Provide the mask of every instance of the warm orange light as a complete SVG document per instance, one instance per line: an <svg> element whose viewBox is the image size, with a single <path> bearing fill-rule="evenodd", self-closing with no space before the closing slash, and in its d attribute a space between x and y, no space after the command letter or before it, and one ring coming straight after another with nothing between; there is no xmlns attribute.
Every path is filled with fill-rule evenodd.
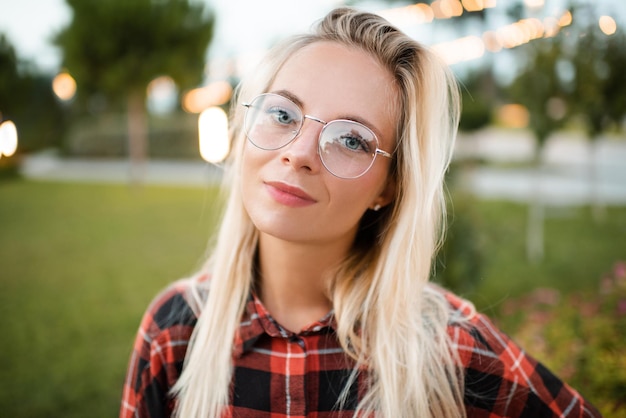
<svg viewBox="0 0 626 418"><path fill-rule="evenodd" d="M508 104L500 107L497 112L497 118L500 123L506 127L513 128L524 128L528 126L529 122L529 113L526 107L522 105L518 104Z"/></svg>
<svg viewBox="0 0 626 418"><path fill-rule="evenodd" d="M498 38L502 44L506 48L512 48L516 47L520 45L524 42L524 35L520 27L514 24L511 24L498 29L497 32Z"/></svg>
<svg viewBox="0 0 626 418"><path fill-rule="evenodd" d="M462 15L463 11L463 7L459 0L435 0L431 5L435 17L441 19L445 19Z"/></svg>
<svg viewBox="0 0 626 418"><path fill-rule="evenodd" d="M603 33L607 35L613 35L617 30L617 26L616 22L612 17L608 16L604 15L606 16L601 16L599 19L599 26Z"/></svg>
<svg viewBox="0 0 626 418"><path fill-rule="evenodd" d="M452 64L460 62L467 61L478 58L484 55L485 46L481 38L474 36L468 36L452 41L434 45L433 48L444 60L447 64Z"/></svg>
<svg viewBox="0 0 626 418"><path fill-rule="evenodd" d="M58 98L64 101L67 101L72 99L76 93L77 87L76 83L74 79L70 74L66 72L62 72L55 76L53 80L52 85L53 91Z"/></svg>
<svg viewBox="0 0 626 418"><path fill-rule="evenodd" d="M431 7L424 3L419 3L412 6L410 6L412 11L420 18L420 23L428 23L433 21L434 17L434 13Z"/></svg>
<svg viewBox="0 0 626 418"><path fill-rule="evenodd" d="M469 12L474 12L479 11L484 9L484 7L483 0L462 0L462 4L465 9Z"/></svg>
<svg viewBox="0 0 626 418"><path fill-rule="evenodd" d="M569 26L572 22L573 19L570 11L565 11L561 17L559 18L558 25L562 27Z"/></svg>
<svg viewBox="0 0 626 418"><path fill-rule="evenodd" d="M424 23L430 23L434 19L434 15L433 11L429 5L422 3L412 5L388 10L381 14L381 15L397 25L407 26Z"/></svg>
<svg viewBox="0 0 626 418"><path fill-rule="evenodd" d="M530 40L532 35L532 31L531 27L527 24L525 20L522 20L514 24L514 26L517 30L519 34L519 43L521 44L528 43Z"/></svg>
<svg viewBox="0 0 626 418"><path fill-rule="evenodd" d="M12 121L8 120L0 123L0 157L3 155L8 157L12 156L16 152L18 143L18 139L17 130L15 125Z"/></svg>
<svg viewBox="0 0 626 418"><path fill-rule="evenodd" d="M560 29L559 21L556 18L552 17L547 17L543 19L544 31L544 37L547 38L553 37L557 35L559 33Z"/></svg>
<svg viewBox="0 0 626 418"><path fill-rule="evenodd" d="M219 81L218 82L214 82L204 87L194 89L189 91L183 96L182 105L184 110L190 113L200 113L204 110L210 107L224 104L228 102L232 95L232 87L227 81Z"/></svg>
<svg viewBox="0 0 626 418"><path fill-rule="evenodd" d="M463 12L463 6L459 0L440 0L442 9L446 15L454 17L461 16Z"/></svg>
<svg viewBox="0 0 626 418"><path fill-rule="evenodd" d="M213 163L218 163L224 160L227 156L230 150L228 136L228 119L226 114L220 107L211 107L201 112L198 123L199 131L199 148L202 158L207 161Z"/></svg>
<svg viewBox="0 0 626 418"><path fill-rule="evenodd" d="M482 38L486 49L491 52L497 52L501 51L503 46L499 39L496 32L492 31L487 31L483 34Z"/></svg>
<svg viewBox="0 0 626 418"><path fill-rule="evenodd" d="M542 23L539 19L535 18L529 18L531 19L526 19L526 23L531 33L531 39L537 39L543 37L544 33L544 27Z"/></svg>

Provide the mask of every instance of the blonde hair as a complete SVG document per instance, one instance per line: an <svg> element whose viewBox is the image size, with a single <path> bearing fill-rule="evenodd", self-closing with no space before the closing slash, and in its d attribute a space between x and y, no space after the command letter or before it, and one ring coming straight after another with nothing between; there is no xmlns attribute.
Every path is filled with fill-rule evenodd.
<svg viewBox="0 0 626 418"><path fill-rule="evenodd" d="M356 379L359 368L367 367L370 378L368 390L356 412L374 412L381 417L465 417L463 402L463 380L456 350L446 331L452 314L442 294L428 285L433 259L441 242L445 209L443 179L449 163L459 117L459 95L454 77L436 55L392 26L380 16L342 7L329 13L317 26L314 33L294 37L272 49L255 74L239 87L237 97L246 101L269 88L275 75L294 52L314 42L330 41L365 51L377 59L394 77L398 93L396 147L390 174L397 184L394 202L378 212L369 211L364 215L351 253L331 280L329 290L337 322L337 336L345 351L357 362L351 379ZM232 340L223 336L235 336L251 288L258 233L243 207L240 187L241 157L245 135L241 132L243 108L236 99L232 114L232 165L226 181L231 187L215 248L206 267L211 276L210 282L197 282L189 299L199 316L186 357L183 373L173 390L178 399L176 414L181 417L218 417L228 403L232 371Z"/></svg>

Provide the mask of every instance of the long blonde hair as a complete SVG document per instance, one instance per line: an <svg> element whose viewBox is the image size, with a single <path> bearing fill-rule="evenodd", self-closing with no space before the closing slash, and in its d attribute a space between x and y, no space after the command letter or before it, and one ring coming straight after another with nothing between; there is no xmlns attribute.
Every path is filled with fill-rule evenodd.
<svg viewBox="0 0 626 418"><path fill-rule="evenodd" d="M231 337L236 333L253 280L254 257L258 241L258 233L243 207L240 187L241 157L245 136L242 131L243 108L238 99L248 100L269 88L275 75L294 52L314 42L330 41L365 51L377 59L394 77L398 90L396 148L390 174L397 184L394 202L378 212L369 211L364 215L351 253L331 280L329 289L337 322L337 336L347 354L357 360L352 379L360 368L366 367L370 376L367 394L358 406L358 412L374 412L381 417L465 417L463 402L463 381L454 345L448 336L447 326L451 318L450 308L442 295L428 285L432 262L442 238L445 204L443 181L450 159L459 117L459 97L456 82L447 67L433 53L392 26L378 15L341 8L329 13L317 26L313 33L294 37L272 49L255 74L239 87L232 113L232 147L230 172L226 177L229 195L214 251L206 266L211 281L196 283L189 300L199 316L186 357L183 373L172 391L178 398L176 414L181 417L219 417L228 403L233 369Z"/></svg>

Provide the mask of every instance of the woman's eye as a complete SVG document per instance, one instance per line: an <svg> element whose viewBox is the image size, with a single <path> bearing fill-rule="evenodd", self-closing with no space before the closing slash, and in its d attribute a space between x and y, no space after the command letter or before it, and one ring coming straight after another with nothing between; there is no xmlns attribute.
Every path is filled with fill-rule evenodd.
<svg viewBox="0 0 626 418"><path fill-rule="evenodd" d="M294 119L292 115L287 110L283 109L276 108L274 109L270 109L269 108L268 113L277 123L282 124L289 124L294 122Z"/></svg>
<svg viewBox="0 0 626 418"><path fill-rule="evenodd" d="M341 144L346 148L353 151L359 151L369 152L369 148L367 142L361 138L357 136L351 134L347 134L340 137Z"/></svg>

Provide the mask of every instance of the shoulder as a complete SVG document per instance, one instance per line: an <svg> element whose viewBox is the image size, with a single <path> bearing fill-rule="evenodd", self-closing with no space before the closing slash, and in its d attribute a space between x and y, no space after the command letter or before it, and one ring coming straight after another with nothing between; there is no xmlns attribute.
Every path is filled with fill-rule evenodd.
<svg viewBox="0 0 626 418"><path fill-rule="evenodd" d="M125 381L120 417L152 416L152 411L171 411L173 407L173 400L168 393L180 376L189 342L198 318L194 311L190 302L196 297L202 285L197 278L178 280L163 290L154 298L145 312L135 339Z"/></svg>
<svg viewBox="0 0 626 418"><path fill-rule="evenodd" d="M442 288L434 287L446 300L449 310L448 333L461 357L463 365L467 367L473 363L472 356L476 354L496 359L506 360L509 356L516 358L515 352L521 349L511 342L508 336L497 327L490 318L476 310L472 302Z"/></svg>
<svg viewBox="0 0 626 418"><path fill-rule="evenodd" d="M599 413L575 390L562 381L540 362L535 359L494 324L492 320L484 314L476 312L472 303L446 290L440 290L450 306L450 321L448 327L448 334L463 370L465 385L465 402L470 416L478 411L489 411L491 417L600 417Z"/></svg>
<svg viewBox="0 0 626 418"><path fill-rule="evenodd" d="M182 279L173 283L159 293L152 301L148 307L143 317L141 324L141 329L148 340L153 340L157 338L164 332L170 329L180 327L193 327L197 321L197 316L194 312L189 301L193 290L194 283L194 279Z"/></svg>

